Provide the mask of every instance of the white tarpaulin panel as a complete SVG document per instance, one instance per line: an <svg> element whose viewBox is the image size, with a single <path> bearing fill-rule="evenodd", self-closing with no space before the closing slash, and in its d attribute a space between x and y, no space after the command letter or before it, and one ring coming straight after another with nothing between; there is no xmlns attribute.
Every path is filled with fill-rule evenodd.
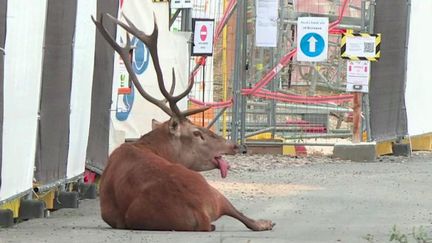
<svg viewBox="0 0 432 243"><path fill-rule="evenodd" d="M406 90L405 96L408 122L408 133L410 136L423 134L432 132L432 113L430 107L432 103L432 84L430 76L430 59L432 56L432 50L430 42L432 38L432 33L430 30L430 24L432 21L432 1L416 0L411 0L411 10L409 28L408 57L407 77Z"/></svg>
<svg viewBox="0 0 432 243"><path fill-rule="evenodd" d="M182 91L186 88L188 74L187 70L188 60L188 48L187 41L189 36L184 34L175 34L170 32L168 28L168 2L154 4L150 1L132 0L124 1L124 5L120 10L139 28L149 35L153 30L154 23L153 18L154 11L159 31L158 44L158 51L159 59L167 89L170 90L172 77L171 71L174 67L176 78L176 94ZM165 120L169 117L159 108L143 99L137 91L133 88L131 94L122 94L118 88L127 86L127 73L122 62L117 54L114 65L112 114L111 117L115 130L125 131L125 138L137 138L151 130L151 119ZM136 47L133 59L133 65L142 86L148 93L157 98L162 98L157 83L157 79L148 50L143 44L134 39L132 40ZM125 32L119 27L117 39L119 42L125 40ZM178 104L180 109L186 109L186 99ZM119 18L122 19L121 14Z"/></svg>
<svg viewBox="0 0 432 243"><path fill-rule="evenodd" d="M91 20L90 16L96 16L97 0L78 0L75 34L74 39L73 62L71 101L70 129L68 158L67 169L67 179L80 175L85 171L85 163L90 121L92 85L94 63L95 41L95 25Z"/></svg>
<svg viewBox="0 0 432 243"><path fill-rule="evenodd" d="M43 42L46 11L46 0L14 0L8 1L7 22L7 32L5 49L7 54L5 56L4 98L3 151L2 184L0 195L0 200L8 198L32 188L36 143L37 120L39 107L39 99L40 95Z"/></svg>

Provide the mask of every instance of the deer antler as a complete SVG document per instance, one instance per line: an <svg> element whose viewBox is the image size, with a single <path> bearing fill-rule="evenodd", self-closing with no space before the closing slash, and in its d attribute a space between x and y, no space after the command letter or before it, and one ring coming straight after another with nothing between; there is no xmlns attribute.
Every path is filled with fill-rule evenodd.
<svg viewBox="0 0 432 243"><path fill-rule="evenodd" d="M124 14L123 16L127 23L122 22L108 14L104 14L116 24L120 26L128 32L126 45L122 47L114 40L103 25L103 15L101 15L99 21L96 21L92 15L92 19L101 34L120 56L124 62L127 70L134 84L142 96L150 102L161 108L166 113L170 116L182 119L190 115L205 111L211 107L203 107L195 109L191 109L184 111L180 111L177 105L177 102L186 96L191 90L195 80L189 80L188 86L184 92L176 96L173 96L176 81L175 77L174 68L172 72L173 79L170 91L168 92L165 86L158 56L157 44L158 32L155 15L153 15L154 19L154 27L153 31L150 35L146 35L143 31L139 30ZM146 93L140 84L136 75L131 66L129 55L130 51L135 47L131 47L131 42L129 37L129 33L131 34L140 40L148 47L156 74L159 88L162 94L165 98L165 100L158 100ZM164 104L167 100L169 104L169 108Z"/></svg>

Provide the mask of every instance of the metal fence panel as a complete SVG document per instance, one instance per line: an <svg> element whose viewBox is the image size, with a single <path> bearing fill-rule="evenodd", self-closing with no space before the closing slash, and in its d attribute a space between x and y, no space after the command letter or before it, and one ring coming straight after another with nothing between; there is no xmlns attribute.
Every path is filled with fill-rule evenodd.
<svg viewBox="0 0 432 243"><path fill-rule="evenodd" d="M324 62L298 62L295 56L297 25L298 17L305 16L328 17L330 23L335 22L339 16L343 1L321 1L305 0L303 1L275 1L278 5L277 28L276 35L277 43L276 47L262 47L257 42L257 24L266 25L258 16L260 1L247 1L245 10L246 14L244 28L246 41L238 46L246 46L246 62L236 68L240 72L245 72L245 78L239 79L234 70L236 39L243 41L237 36L243 31L238 31L236 25L237 12L233 13L228 23L226 41L228 45L224 46L222 38L216 43L214 58L215 67L213 80L214 86L214 101L227 100L222 97L224 93L235 93L234 97L241 92L247 103L227 111L228 117L215 125L220 131L227 127L234 139L248 137L261 133L267 133L265 137L270 133L272 138L276 137L290 143L310 143L315 144L334 143L336 139L350 139L352 135L352 96L345 91L346 81L346 61L340 57L340 45L341 31L335 31L329 35L328 59ZM364 16L369 9L369 5L362 6L362 1L355 0L348 3L339 28L359 30L369 23L364 20ZM269 80L255 95L245 95L245 89L255 88L262 80ZM246 81L238 90L234 85L240 80ZM266 11L267 2L260 7ZM234 120L230 122L225 120L230 120L231 114ZM235 128L240 132L237 137ZM228 78L228 87L224 87ZM238 98L237 103L242 102Z"/></svg>

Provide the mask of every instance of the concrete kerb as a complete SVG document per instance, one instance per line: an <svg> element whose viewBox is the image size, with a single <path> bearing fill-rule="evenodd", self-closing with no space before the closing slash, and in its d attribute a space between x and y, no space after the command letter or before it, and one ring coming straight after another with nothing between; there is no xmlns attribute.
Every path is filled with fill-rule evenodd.
<svg viewBox="0 0 432 243"><path fill-rule="evenodd" d="M376 142L364 142L358 143L344 142L342 143L336 143L334 146L333 157L345 160L349 160L357 162L375 161L377 159L376 150Z"/></svg>

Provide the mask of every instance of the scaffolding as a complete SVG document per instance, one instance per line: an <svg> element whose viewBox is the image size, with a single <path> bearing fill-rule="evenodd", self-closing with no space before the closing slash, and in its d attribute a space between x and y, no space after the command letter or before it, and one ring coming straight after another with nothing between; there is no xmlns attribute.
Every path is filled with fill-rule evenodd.
<svg viewBox="0 0 432 243"><path fill-rule="evenodd" d="M241 144L256 142L249 139L261 134L270 134L270 139L281 138L283 144L332 145L338 139L352 139L352 95L346 92L346 61L340 57L341 33L348 29L355 31L369 32L373 31L374 0L278 0L277 45L273 47L259 47L256 43L257 4L261 1L239 0L235 4L236 9L230 13L221 37L215 43L213 62L213 77L211 78L213 102L223 102L232 101L232 107L225 106L214 109L214 130ZM328 61L311 63L297 61L295 57L297 18L306 17L327 17L332 26L329 34L328 53ZM368 99L366 94L363 100L363 130L366 138L369 133L368 120ZM217 24L224 20L223 10L230 6L231 2L219 2L218 13L214 14Z"/></svg>

